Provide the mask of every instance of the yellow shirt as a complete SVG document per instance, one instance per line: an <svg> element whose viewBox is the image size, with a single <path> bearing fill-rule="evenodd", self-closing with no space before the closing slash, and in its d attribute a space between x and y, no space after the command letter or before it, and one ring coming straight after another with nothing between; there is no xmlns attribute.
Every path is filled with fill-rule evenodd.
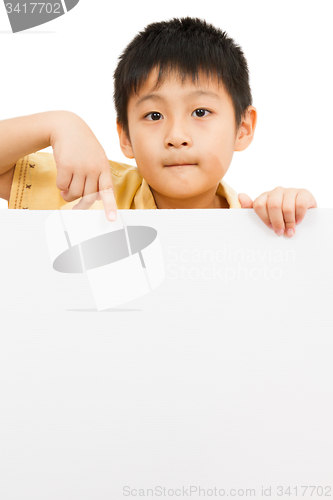
<svg viewBox="0 0 333 500"><path fill-rule="evenodd" d="M54 158L51 153L39 152L27 156L21 159L16 163L8 207L10 209L50 210L65 209L71 209L73 205L77 204L78 200L68 203L61 197L60 192L56 185L57 170ZM136 167L109 160L115 196L118 209L157 209L150 187L138 171ZM241 208L236 192L221 179L217 189L216 194L226 199L230 208ZM100 199L92 205L89 209L104 209L103 203Z"/></svg>

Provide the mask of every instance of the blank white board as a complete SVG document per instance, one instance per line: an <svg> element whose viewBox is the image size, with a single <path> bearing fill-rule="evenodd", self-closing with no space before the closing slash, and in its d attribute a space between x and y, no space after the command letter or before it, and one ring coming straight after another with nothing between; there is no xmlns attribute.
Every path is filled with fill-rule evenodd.
<svg viewBox="0 0 333 500"><path fill-rule="evenodd" d="M293 498L320 498L333 494L333 403L333 332L332 301L333 209L310 209L292 239L277 236L263 224L253 210L170 210L118 211L125 226L148 226L156 229L162 249L165 277L158 286L138 298L116 307L98 311L86 274L59 273L53 270L46 241L45 222L51 211L0 210L1 242L0 246L1 312L0 356L0 497L7 500L42 499L118 500L122 498L246 498L272 497Z"/></svg>

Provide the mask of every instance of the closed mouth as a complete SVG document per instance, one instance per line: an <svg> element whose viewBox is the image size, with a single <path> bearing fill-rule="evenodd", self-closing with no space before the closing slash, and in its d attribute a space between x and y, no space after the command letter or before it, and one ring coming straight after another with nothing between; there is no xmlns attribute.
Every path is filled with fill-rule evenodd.
<svg viewBox="0 0 333 500"><path fill-rule="evenodd" d="M181 164L176 164L164 165L164 167L179 167L194 166L198 164L183 163L179 163Z"/></svg>

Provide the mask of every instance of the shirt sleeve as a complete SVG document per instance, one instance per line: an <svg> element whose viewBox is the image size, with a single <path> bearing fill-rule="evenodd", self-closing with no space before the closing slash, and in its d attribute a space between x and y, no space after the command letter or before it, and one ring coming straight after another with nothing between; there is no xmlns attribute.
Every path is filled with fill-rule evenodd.
<svg viewBox="0 0 333 500"><path fill-rule="evenodd" d="M24 157L16 163L14 173L8 208L13 209L46 210L56 210L66 203L60 195L60 191L56 185L57 170L54 158L52 154L39 152Z"/></svg>
<svg viewBox="0 0 333 500"><path fill-rule="evenodd" d="M55 160L51 153L39 152L28 155L21 159L16 163L14 173L8 208L13 209L46 210L72 209L72 207L78 203L81 198L68 203L61 197L60 192L56 185L57 171ZM144 189L143 180L136 167L131 166L109 160L112 180L118 209L135 209L156 208L152 194L148 186ZM94 203L90 208L95 209L104 210L103 202L100 200Z"/></svg>

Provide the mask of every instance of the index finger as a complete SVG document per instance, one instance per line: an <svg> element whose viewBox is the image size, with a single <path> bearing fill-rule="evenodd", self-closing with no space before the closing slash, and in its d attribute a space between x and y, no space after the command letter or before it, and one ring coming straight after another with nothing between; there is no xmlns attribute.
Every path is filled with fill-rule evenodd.
<svg viewBox="0 0 333 500"><path fill-rule="evenodd" d="M100 174L99 181L99 193L102 199L107 220L113 221L117 219L117 211L118 209L114 193L114 190L110 171L106 171Z"/></svg>

